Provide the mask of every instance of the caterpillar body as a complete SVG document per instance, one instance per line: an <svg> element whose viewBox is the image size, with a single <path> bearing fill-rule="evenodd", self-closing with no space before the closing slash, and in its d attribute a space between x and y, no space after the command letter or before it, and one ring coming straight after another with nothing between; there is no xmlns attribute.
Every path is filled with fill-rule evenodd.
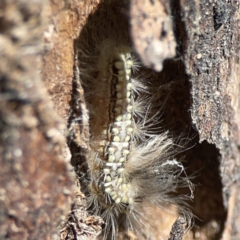
<svg viewBox="0 0 240 240"><path fill-rule="evenodd" d="M161 237L152 236L149 232L152 226L145 217L145 212L148 207L163 208L169 206L175 206L180 214L189 222L191 217L191 213L186 206L184 196L173 195L177 188L189 185L189 181L181 163L174 159L175 147L174 141L168 136L167 132L161 132L159 126L160 111L155 109L159 108L158 99L159 92L151 86L151 74L141 66L132 48L128 32L128 20L125 14L125 8L114 4L100 4L95 12L89 18L80 35L77 45L80 68L80 78L85 92L85 96L90 116L89 121L91 138L89 143L90 148L86 155L89 168L90 180L88 190L88 200L90 208L95 214L102 216L105 222L104 239L110 238L115 239L117 235L119 220L125 215L130 226L142 239L161 239Z"/></svg>

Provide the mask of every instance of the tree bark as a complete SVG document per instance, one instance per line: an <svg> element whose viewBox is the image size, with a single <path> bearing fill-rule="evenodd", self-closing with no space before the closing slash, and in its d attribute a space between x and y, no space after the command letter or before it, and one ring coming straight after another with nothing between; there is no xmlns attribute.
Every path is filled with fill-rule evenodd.
<svg viewBox="0 0 240 240"><path fill-rule="evenodd" d="M1 203L0 214L0 239L77 239L77 235L84 239L94 239L100 234L103 223L99 216L90 216L86 209L86 200L84 195L86 183L81 181L83 172L87 173L87 167L78 155L86 146L88 128L81 121L85 106L84 91L76 92L76 78L74 42L78 39L81 30L87 22L89 14L99 7L99 0L85 0L17 1L7 1L1 0L0 5L2 12L0 19L0 78L1 82L0 109L0 140L1 160L0 199ZM196 186L193 200L190 204L196 217L194 226L183 239L204 239L215 240L240 239L240 218L238 214L240 209L239 152L240 137L239 84L240 67L239 62L239 1L209 0L130 0L128 12L130 29L133 45L143 64L153 69L153 76L159 86L167 86L165 106L162 115L162 125L174 135L188 140L189 145L182 155L187 172ZM168 229L172 229L169 239L182 239L184 230L180 220L173 225L171 220ZM71 163L81 187L73 183L74 179L69 170L71 154ZM119 239L134 239L134 234L124 231L120 233ZM72 127L73 120L76 124L69 134L68 128ZM68 135L69 149L65 144ZM113 0L106 0L101 2L110 2Z"/></svg>

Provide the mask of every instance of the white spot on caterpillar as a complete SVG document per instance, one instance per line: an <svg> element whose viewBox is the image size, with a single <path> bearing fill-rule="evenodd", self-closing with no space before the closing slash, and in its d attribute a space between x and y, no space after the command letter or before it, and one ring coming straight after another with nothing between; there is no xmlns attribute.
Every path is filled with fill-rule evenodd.
<svg viewBox="0 0 240 240"><path fill-rule="evenodd" d="M102 216L106 224L104 239L108 238L110 233L112 240L116 238L118 230L118 221L121 215L126 214L131 228L143 239L151 238L150 230L152 226L145 217L143 209L149 206L160 208L176 205L180 214L186 217L192 216L185 206L184 196L169 196L178 186L187 185L189 181L186 176L182 177L180 173L185 173L182 164L173 158L174 146L173 140L165 133L154 132L152 129L158 128L160 120L154 106L156 102L157 90L149 87L150 78L141 67L132 49L128 34L128 21L115 5L108 9L108 5L102 4L96 13L92 15L82 32L78 41L78 50L80 65L80 78L85 91L85 95L90 117L89 121L91 138L89 143L91 148L86 155L90 172L89 195L89 204L95 213ZM100 23L105 27L96 27Z"/></svg>

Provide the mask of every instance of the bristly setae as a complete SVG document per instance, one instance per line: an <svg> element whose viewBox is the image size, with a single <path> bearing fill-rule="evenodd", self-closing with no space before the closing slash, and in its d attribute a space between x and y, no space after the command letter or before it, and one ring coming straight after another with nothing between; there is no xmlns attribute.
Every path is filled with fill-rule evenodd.
<svg viewBox="0 0 240 240"><path fill-rule="evenodd" d="M90 208L94 213L102 216L106 224L103 238L116 238L118 230L118 222L122 215L126 215L130 226L134 231L145 239L151 238L147 231L151 226L145 218L143 208L150 206L161 208L169 206L177 206L180 215L184 216L190 223L191 213L186 206L186 196L173 194L178 187L188 186L191 190L191 184L186 175L182 164L174 159L176 145L166 132L161 132L159 125L160 110L156 111L158 103L159 90L151 86L151 74L142 68L132 48L128 32L128 19L126 15L126 9L122 6L117 6L116 1L115 4L100 4L95 12L90 15L87 23L83 28L77 43L77 50L80 66L80 79L85 91L85 96L90 116L90 148L86 155L90 173L89 194L88 198Z"/></svg>

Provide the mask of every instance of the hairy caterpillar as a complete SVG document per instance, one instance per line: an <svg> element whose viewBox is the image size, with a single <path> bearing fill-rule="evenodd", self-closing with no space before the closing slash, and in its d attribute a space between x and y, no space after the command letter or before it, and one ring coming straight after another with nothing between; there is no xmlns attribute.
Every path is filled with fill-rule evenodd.
<svg viewBox="0 0 240 240"><path fill-rule="evenodd" d="M118 223L125 215L130 226L142 239L161 239L161 236L157 237L150 234L152 226L146 218L148 208L176 207L180 215L190 222L191 212L187 209L184 196L173 195L177 188L190 185L190 182L186 176L182 164L173 158L176 145L166 132L161 132L159 125L160 119L159 93L151 81L151 74L141 66L132 48L128 32L128 20L124 13L126 8L114 4L100 4L98 8L89 18L80 35L77 45L78 56L80 64L80 78L85 92L85 96L90 115L90 148L86 155L90 173L90 182L88 188L89 193L88 200L93 213L102 216L106 224L104 235L105 240L109 237L115 240L118 230Z"/></svg>

